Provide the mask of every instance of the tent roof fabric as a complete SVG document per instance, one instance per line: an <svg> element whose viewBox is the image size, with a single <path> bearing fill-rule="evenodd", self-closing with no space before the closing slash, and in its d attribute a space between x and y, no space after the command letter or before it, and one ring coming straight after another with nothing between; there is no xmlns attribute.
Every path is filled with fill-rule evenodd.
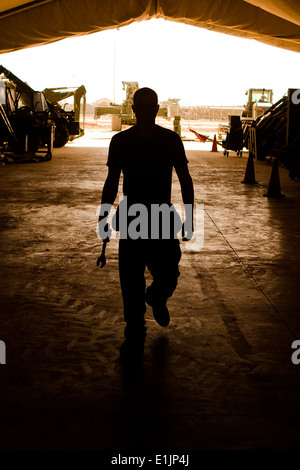
<svg viewBox="0 0 300 470"><path fill-rule="evenodd" d="M255 40L277 47L293 51L300 52L300 0L145 0L68 0L2 0L0 7L0 53L5 53L29 47L47 44L69 37L84 35L108 29L124 26L136 21L148 20L154 18L161 18L172 21L176 21L217 32Z"/></svg>

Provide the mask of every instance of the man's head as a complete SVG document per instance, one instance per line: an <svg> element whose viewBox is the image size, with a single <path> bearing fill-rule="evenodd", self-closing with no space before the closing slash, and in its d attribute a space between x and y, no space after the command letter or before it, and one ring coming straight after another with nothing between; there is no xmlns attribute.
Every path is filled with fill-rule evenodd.
<svg viewBox="0 0 300 470"><path fill-rule="evenodd" d="M137 90L134 95L132 108L136 116L138 123L150 124L154 122L157 113L159 108L158 102L158 98L156 92L149 88L145 87Z"/></svg>

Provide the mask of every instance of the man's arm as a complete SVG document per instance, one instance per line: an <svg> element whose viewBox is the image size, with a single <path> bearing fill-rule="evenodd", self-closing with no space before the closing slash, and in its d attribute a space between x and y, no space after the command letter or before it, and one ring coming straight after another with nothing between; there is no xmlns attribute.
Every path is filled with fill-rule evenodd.
<svg viewBox="0 0 300 470"><path fill-rule="evenodd" d="M110 231L106 221L109 215L112 206L116 198L118 191L119 182L121 170L118 168L109 168L107 177L103 188L101 202L99 217L99 234L102 240L107 240L110 236Z"/></svg>
<svg viewBox="0 0 300 470"><path fill-rule="evenodd" d="M109 204L113 205L114 202L116 198L118 191L119 181L121 170L118 168L109 168L108 174L103 188L101 201L101 205L104 204Z"/></svg>
<svg viewBox="0 0 300 470"><path fill-rule="evenodd" d="M193 235L194 227L193 221L194 207L194 188L192 178L189 171L187 163L186 165L181 165L175 169L180 183L182 195L183 202L185 207L185 220L183 230L187 232L187 239L191 239Z"/></svg>
<svg viewBox="0 0 300 470"><path fill-rule="evenodd" d="M183 200L184 204L194 204L194 190L192 178L189 171L188 166L189 165L181 165L180 167L176 168L176 172L180 183L182 195Z"/></svg>

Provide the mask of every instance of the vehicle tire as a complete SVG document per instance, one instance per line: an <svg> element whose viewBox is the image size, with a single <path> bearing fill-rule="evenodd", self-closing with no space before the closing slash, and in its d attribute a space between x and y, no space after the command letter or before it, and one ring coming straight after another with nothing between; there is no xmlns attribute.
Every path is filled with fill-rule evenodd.
<svg viewBox="0 0 300 470"><path fill-rule="evenodd" d="M69 131L65 123L59 122L55 122L55 132L53 146L56 148L62 147L68 142L69 138Z"/></svg>
<svg viewBox="0 0 300 470"><path fill-rule="evenodd" d="M289 172L289 177L293 180L297 179L297 177L295 173L291 170Z"/></svg>

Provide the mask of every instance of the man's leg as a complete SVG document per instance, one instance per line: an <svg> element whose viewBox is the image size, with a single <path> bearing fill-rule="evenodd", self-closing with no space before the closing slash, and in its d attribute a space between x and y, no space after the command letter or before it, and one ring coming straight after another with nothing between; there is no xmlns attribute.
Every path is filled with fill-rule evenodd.
<svg viewBox="0 0 300 470"><path fill-rule="evenodd" d="M162 326L167 326L169 323L169 313L166 305L167 299L171 297L177 286L178 278L180 274L178 265L181 257L181 252L179 242L178 240L149 240L149 249L147 252L147 265L150 272L153 277L153 283L147 288L146 299L147 303L152 306L155 319Z"/></svg>
<svg viewBox="0 0 300 470"><path fill-rule="evenodd" d="M128 239L119 241L119 270L124 309L124 318L126 325L124 333L127 339L145 339L146 333L145 321L144 316L146 311L145 298L145 262L143 250L143 245L141 240L133 240Z"/></svg>

